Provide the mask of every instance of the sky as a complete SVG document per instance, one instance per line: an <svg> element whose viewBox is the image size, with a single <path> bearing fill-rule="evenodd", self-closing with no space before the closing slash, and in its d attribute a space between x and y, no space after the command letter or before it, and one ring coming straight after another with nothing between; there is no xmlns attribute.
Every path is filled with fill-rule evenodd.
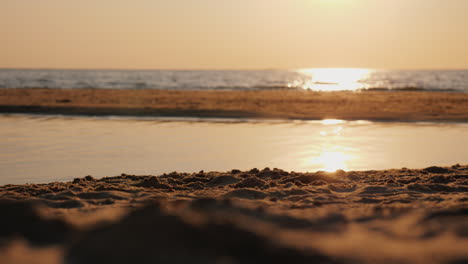
<svg viewBox="0 0 468 264"><path fill-rule="evenodd" d="M86 69L273 69L341 67L399 69L468 69L468 0L79 0L0 0L0 68L63 68Z"/></svg>

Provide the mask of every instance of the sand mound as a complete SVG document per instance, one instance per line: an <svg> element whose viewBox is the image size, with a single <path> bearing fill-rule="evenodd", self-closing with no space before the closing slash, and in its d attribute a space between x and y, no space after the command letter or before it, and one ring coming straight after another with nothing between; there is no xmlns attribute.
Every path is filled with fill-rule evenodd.
<svg viewBox="0 0 468 264"><path fill-rule="evenodd" d="M119 176L96 179L90 176L64 183L0 186L0 209L2 213L0 220L0 263L12 262L24 255L57 254L50 259L65 259L66 263L309 263L466 263L468 256L468 166L455 165L450 168L432 167L421 170L410 169L375 171L299 173L267 168L260 170L219 172L173 173L157 176L139 176L123 174ZM8 247L20 239L30 242L15 258L5 256L16 247ZM59 248L51 251L48 247Z"/></svg>

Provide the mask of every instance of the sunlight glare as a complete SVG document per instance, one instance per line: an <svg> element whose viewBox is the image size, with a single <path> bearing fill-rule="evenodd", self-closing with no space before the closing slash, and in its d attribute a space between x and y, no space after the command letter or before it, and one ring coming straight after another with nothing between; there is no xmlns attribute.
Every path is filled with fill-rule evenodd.
<svg viewBox="0 0 468 264"><path fill-rule="evenodd" d="M343 120L335 119L325 119L320 122L324 125L333 125L342 124L346 121Z"/></svg>
<svg viewBox="0 0 468 264"><path fill-rule="evenodd" d="M296 71L304 76L304 79L300 80L296 80L288 84L288 87L293 88L299 88L317 91L355 91L364 88L361 81L367 79L372 70L366 69L342 68L318 68L316 69L303 69Z"/></svg>
<svg viewBox="0 0 468 264"><path fill-rule="evenodd" d="M347 169L346 162L352 158L344 152L336 151L328 151L326 150L318 157L312 160L313 163L319 164L323 167L322 168L321 170L329 172L333 172L340 169L345 170Z"/></svg>
<svg viewBox="0 0 468 264"><path fill-rule="evenodd" d="M313 156L308 159L304 160L309 168L328 172L334 172L338 170L348 170L348 166L351 162L357 158L355 155L356 149L351 148L343 146L331 144L327 144L321 147L321 152L319 149L319 153L311 153Z"/></svg>

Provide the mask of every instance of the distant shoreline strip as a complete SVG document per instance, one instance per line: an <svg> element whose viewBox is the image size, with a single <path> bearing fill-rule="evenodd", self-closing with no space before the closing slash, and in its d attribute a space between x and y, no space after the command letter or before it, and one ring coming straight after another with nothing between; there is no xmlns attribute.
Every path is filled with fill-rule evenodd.
<svg viewBox="0 0 468 264"><path fill-rule="evenodd" d="M468 122L468 93L440 93L403 91L390 93L370 92L361 93L345 92L269 91L175 91L153 90L114 90L92 89L37 89L0 89L0 113L51 114L94 116L133 116L217 118L283 119L312 120L332 119L353 120L417 122Z"/></svg>

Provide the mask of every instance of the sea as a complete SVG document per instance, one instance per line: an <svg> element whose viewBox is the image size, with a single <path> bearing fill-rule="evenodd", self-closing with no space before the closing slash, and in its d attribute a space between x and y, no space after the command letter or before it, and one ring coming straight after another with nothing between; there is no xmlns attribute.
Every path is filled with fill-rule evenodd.
<svg viewBox="0 0 468 264"><path fill-rule="evenodd" d="M267 70L65 70L43 69L0 69L0 88L49 88L78 89L82 88L95 89L148 89L181 90L266 90L289 89L300 89L320 91L338 91L342 90L361 91L369 90L380 91L401 91L468 92L468 70L389 70L342 68L317 68L313 69Z"/></svg>
<svg viewBox="0 0 468 264"><path fill-rule="evenodd" d="M422 168L435 165L450 166L457 163L464 164L468 163L468 123L412 123L329 120L262 120L197 118L145 117L123 117L113 116L99 117L83 116L0 114L0 184L43 183L57 181L69 181L74 178L89 175L96 177L113 176L123 173L141 175L158 175L171 172L224 171L235 169L247 170L253 168L275 167L291 171L375 170L406 167L411 168ZM383 92L398 91L468 93L468 70L392 70L346 69L252 70L248 71L170 70L52 70L0 69L0 88L127 89L214 90L276 90L281 89L323 91L364 91L369 90Z"/></svg>

